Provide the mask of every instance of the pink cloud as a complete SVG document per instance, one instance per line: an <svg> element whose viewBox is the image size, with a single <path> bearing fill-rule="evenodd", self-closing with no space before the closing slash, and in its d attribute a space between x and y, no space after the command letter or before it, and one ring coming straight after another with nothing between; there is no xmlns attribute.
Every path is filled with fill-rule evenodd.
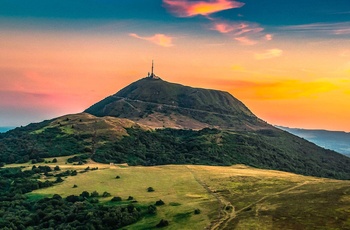
<svg viewBox="0 0 350 230"><path fill-rule="evenodd" d="M237 22L229 23L220 21L216 22L215 23L215 19L213 25L211 29L220 32L218 33L228 34L228 35L233 37L233 39L239 42L244 45L253 45L257 44L259 40L272 40L272 35L270 34L265 34L265 35L261 32L265 29L256 24L257 23L243 22Z"/></svg>
<svg viewBox="0 0 350 230"><path fill-rule="evenodd" d="M241 37L235 37L234 39L244 45L254 45L258 43L258 42L247 37L243 37L245 36Z"/></svg>
<svg viewBox="0 0 350 230"><path fill-rule="evenodd" d="M255 59L260 60L269 59L281 56L283 52L282 50L278 49L269 49L262 53L257 53L253 56L255 56Z"/></svg>
<svg viewBox="0 0 350 230"><path fill-rule="evenodd" d="M271 34L266 34L265 36L265 40L270 41L273 39L273 35Z"/></svg>
<svg viewBox="0 0 350 230"><path fill-rule="evenodd" d="M217 0L199 1L179 0L163 0L164 5L170 12L179 17L190 17L198 15L208 16L208 15L225 10L243 7L244 3L232 0Z"/></svg>
<svg viewBox="0 0 350 230"><path fill-rule="evenodd" d="M134 33L130 33L129 35L131 36L139 39L148 41L161 46L165 47L169 47L173 46L172 39L173 41L173 37L165 35L166 34L156 34L152 36L148 37L143 37L138 35Z"/></svg>

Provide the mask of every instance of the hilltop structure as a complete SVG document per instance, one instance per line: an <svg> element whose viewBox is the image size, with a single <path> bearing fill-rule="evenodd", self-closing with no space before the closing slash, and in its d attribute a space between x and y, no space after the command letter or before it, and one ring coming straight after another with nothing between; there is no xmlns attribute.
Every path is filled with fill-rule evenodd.
<svg viewBox="0 0 350 230"><path fill-rule="evenodd" d="M148 78L155 79L160 79L160 77L154 74L154 62L152 59L152 64L151 73L148 72Z"/></svg>

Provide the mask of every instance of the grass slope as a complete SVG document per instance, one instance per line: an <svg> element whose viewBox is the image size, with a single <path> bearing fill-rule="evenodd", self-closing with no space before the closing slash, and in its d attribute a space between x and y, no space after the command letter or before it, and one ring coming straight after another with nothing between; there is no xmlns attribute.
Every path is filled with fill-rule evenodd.
<svg viewBox="0 0 350 230"><path fill-rule="evenodd" d="M79 194L83 191L91 192L96 190L100 193L107 191L114 196L120 196L124 199L131 195L141 204L151 204L160 199L165 202L165 206L159 206L157 216L147 217L126 229L151 229L162 219L169 220L170 224L167 229L202 229L206 227L214 229L350 229L350 182L302 176L278 171L256 169L240 165L227 167L213 166L174 165L147 167L132 167L116 165L108 165L91 162L83 166L76 166L64 163L65 159L58 158L58 163L62 169L81 169L88 166L93 167L99 167L99 170L89 172L65 179L63 183L52 187L34 191L30 196L50 196L57 193L63 196L74 194ZM202 211L199 215L194 215L193 211L198 208ZM146 189L152 185L154 192L147 192ZM115 179L116 175L120 175L120 179ZM79 187L71 188L75 184ZM26 164L23 166L32 167Z"/></svg>

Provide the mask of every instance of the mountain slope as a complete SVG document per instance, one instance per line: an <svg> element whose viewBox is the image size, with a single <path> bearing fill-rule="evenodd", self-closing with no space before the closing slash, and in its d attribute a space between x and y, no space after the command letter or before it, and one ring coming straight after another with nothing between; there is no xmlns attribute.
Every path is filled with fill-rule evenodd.
<svg viewBox="0 0 350 230"><path fill-rule="evenodd" d="M195 88L167 82L160 79L144 78L135 82L124 88L115 94L110 96L88 108L85 112L98 116L109 116L122 117L146 124L151 125L153 120L154 126L159 127L201 128L208 127L218 127L239 130L252 130L268 128L274 129L259 119L241 102L228 93L221 91Z"/></svg>

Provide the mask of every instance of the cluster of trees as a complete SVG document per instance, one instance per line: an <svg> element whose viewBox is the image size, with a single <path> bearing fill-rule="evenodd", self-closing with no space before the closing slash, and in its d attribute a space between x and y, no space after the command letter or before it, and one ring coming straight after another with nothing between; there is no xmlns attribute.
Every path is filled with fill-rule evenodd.
<svg viewBox="0 0 350 230"><path fill-rule="evenodd" d="M40 174L44 174L54 170L48 166L33 166L31 170L22 171L22 168L0 168L0 229L65 229L118 229L122 227L136 222L143 216L157 213L154 204L147 207L142 206L138 207L134 206L133 196L128 198L129 203L125 204L111 205L100 204L98 198L111 196L109 192L105 192L101 195L96 191L90 192L84 191L79 195L70 195L64 198L56 194L52 198L28 199L25 194L37 189L54 185L54 182L42 182L38 180ZM113 197L118 201L122 201L120 197Z"/></svg>

